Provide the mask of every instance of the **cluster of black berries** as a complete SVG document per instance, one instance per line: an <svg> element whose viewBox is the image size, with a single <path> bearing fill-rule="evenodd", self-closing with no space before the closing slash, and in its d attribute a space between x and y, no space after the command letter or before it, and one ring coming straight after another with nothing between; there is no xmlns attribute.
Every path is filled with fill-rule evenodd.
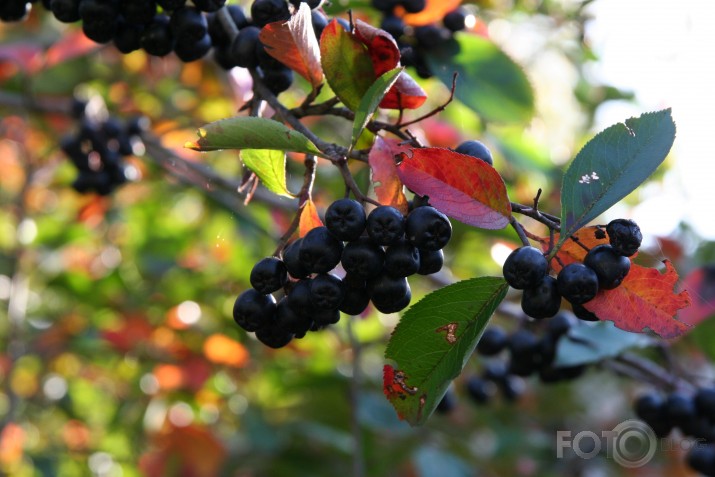
<svg viewBox="0 0 715 477"><path fill-rule="evenodd" d="M316 331L339 320L341 311L352 316L362 313L371 301L376 309L384 313L392 313L404 309L411 301L411 290L406 277L413 274L430 274L438 272L442 268L444 257L441 249L448 243L452 232L451 223L445 215L430 206L415 207L405 218L396 208L388 206L376 207L367 217L362 205L355 200L341 199L330 205L325 213L325 226L316 227L284 249L282 259L274 257L263 259L253 267L250 278L252 289L245 291L237 298L233 311L234 320L246 331L255 331L257 339L271 347L283 347L294 337L301 338L309 331ZM345 273L343 279L331 273L340 263ZM285 290L285 295L278 303L270 293Z"/></svg>
<svg viewBox="0 0 715 477"><path fill-rule="evenodd" d="M543 253L537 248L530 246L524 246L513 251L508 257L503 266L504 277L510 286L523 291L521 305L524 313L533 318L540 319L551 317L557 314L560 308L562 297L571 303L574 313L581 319L593 321L599 319L582 306L595 297L600 289L613 289L620 285L630 270L631 263L629 259L640 247L642 237L639 227L632 220L617 219L610 222L606 228L610 243L599 245L590 250L582 263L572 263L565 266L555 278L548 274L549 265Z"/></svg>
<svg viewBox="0 0 715 477"><path fill-rule="evenodd" d="M558 340L567 335L572 326L578 326L578 320L568 312L562 312L546 323L540 336L530 329L521 328L509 334L499 326L492 325L485 330L477 345L476 354L489 359L481 373L467 377L464 382L464 389L471 400L478 405L488 404L499 391L506 401L513 401L519 398L525 389L524 378L537 374L542 383L552 383L575 379L582 375L586 369L586 365L570 366L555 366L554 362ZM453 391L446 394L437 410L446 411L450 409L450 403L456 403L456 395Z"/></svg>
<svg viewBox="0 0 715 477"><path fill-rule="evenodd" d="M74 101L73 113L79 120L80 126L76 134L64 137L59 145L78 171L78 175L71 186L79 193L95 192L101 195L108 195L117 187L130 180L137 178L137 172L133 166L126 164L124 160L126 156L139 154L143 149L140 135L148 129L149 125L148 117L133 118L123 123L115 117L108 117L102 120L86 117L85 112L86 102Z"/></svg>
<svg viewBox="0 0 715 477"><path fill-rule="evenodd" d="M636 415L652 428L657 437L666 437L673 429L678 428L685 435L697 440L699 444L692 448L687 458L688 465L696 471L708 476L715 476L715 409L715 388L711 387L699 388L694 394L688 394L678 391L663 395L655 391L646 393L638 397L634 404Z"/></svg>
<svg viewBox="0 0 715 477"><path fill-rule="evenodd" d="M466 9L460 7L446 14L443 18L441 24L431 24L412 27L407 27L403 19L395 14L395 8L399 6L409 13L418 13L426 7L426 0L372 0L372 6L383 14L380 28L390 33L397 42L401 55L401 63L405 66L415 67L418 75L423 78L431 77L432 73L425 59L425 53L450 39L454 33L465 29L467 19L469 15Z"/></svg>

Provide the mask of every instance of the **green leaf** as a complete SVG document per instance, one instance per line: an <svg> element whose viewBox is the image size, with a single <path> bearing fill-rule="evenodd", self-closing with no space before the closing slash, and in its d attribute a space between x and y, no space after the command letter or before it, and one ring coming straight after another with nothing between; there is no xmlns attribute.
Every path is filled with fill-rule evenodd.
<svg viewBox="0 0 715 477"><path fill-rule="evenodd" d="M319 149L305 136L299 132L291 129L280 122L265 118L242 116L217 121L207 124L198 130L199 139L195 142L187 142L184 147L202 152L226 149L266 149L307 153L323 156Z"/></svg>
<svg viewBox="0 0 715 477"><path fill-rule="evenodd" d="M509 123L524 123L532 117L534 110L534 95L530 84L522 69L496 45L489 40L479 36L459 33L455 35L454 39L430 50L427 56L428 63L435 75L450 88L454 72L458 73L455 97L489 121Z"/></svg>
<svg viewBox="0 0 715 477"><path fill-rule="evenodd" d="M451 381L459 375L475 348L479 338L493 313L506 294L508 286L502 277L480 277L459 282L434 291L415 304L405 313L396 327L386 348L385 357L390 363L384 367L384 392L401 418L407 420L412 426L423 424L431 414L446 391Z"/></svg>
<svg viewBox="0 0 715 477"><path fill-rule="evenodd" d="M254 172L265 186L271 191L279 195L287 197L293 197L293 194L287 189L285 171L285 167L286 157L284 151L272 150L243 149L240 153L241 159L248 169Z"/></svg>
<svg viewBox="0 0 715 477"><path fill-rule="evenodd" d="M637 118L631 118L622 123L611 126L595 136L580 151L564 175L561 194L562 217L560 243L583 226L604 212L634 190L650 176L665 159L672 146L675 136L675 125L672 119L670 108L659 112L646 113Z"/></svg>
<svg viewBox="0 0 715 477"><path fill-rule="evenodd" d="M336 96L352 111L356 111L363 96L373 83L376 76L371 60L364 45L345 30L336 20L332 20L325 28L321 36L320 46L322 67L327 81Z"/></svg>
<svg viewBox="0 0 715 477"><path fill-rule="evenodd" d="M370 87L362 98L358 107L355 113L351 142L351 146L354 146L375 111L385 95L396 82L404 67L397 67L382 74Z"/></svg>
<svg viewBox="0 0 715 477"><path fill-rule="evenodd" d="M634 347L644 347L656 344L655 340L646 335L625 331L615 327L613 322L602 321L590 324L582 323L578 326L572 327L567 335L563 336L558 342L554 366L559 367L566 367L599 362L607 358L615 357L627 350Z"/></svg>

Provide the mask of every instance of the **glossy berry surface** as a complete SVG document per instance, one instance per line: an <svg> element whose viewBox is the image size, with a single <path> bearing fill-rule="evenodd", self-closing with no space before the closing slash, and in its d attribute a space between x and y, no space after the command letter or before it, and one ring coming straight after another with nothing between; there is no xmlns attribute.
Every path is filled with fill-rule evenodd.
<svg viewBox="0 0 715 477"><path fill-rule="evenodd" d="M509 342L509 338L505 331L501 328L496 326L490 326L483 333L477 345L476 349L479 354L485 356L492 356L498 354L508 346Z"/></svg>
<svg viewBox="0 0 715 477"><path fill-rule="evenodd" d="M548 263L542 252L537 248L530 246L523 246L510 253L503 266L503 270L504 278L511 287L517 289L523 289L536 286L545 277L548 267Z"/></svg>
<svg viewBox="0 0 715 477"><path fill-rule="evenodd" d="M553 277L546 275L538 285L534 287L524 289L522 294L521 307L525 314L533 318L538 319L548 318L557 314L560 308L561 298L557 288L556 281Z"/></svg>
<svg viewBox="0 0 715 477"><path fill-rule="evenodd" d="M333 236L324 225L312 229L303 237L299 252L299 258L302 265L311 273L325 273L333 269L340 262L342 253L344 248L343 243Z"/></svg>
<svg viewBox="0 0 715 477"><path fill-rule="evenodd" d="M345 296L345 288L341 279L334 275L330 274L319 274L310 281L310 295L313 305L317 308L323 310L337 310L341 304Z"/></svg>
<svg viewBox="0 0 715 477"><path fill-rule="evenodd" d="M407 240L403 240L386 248L385 255L384 270L393 277L406 277L417 273L420 267L420 251Z"/></svg>
<svg viewBox="0 0 715 477"><path fill-rule="evenodd" d="M432 251L421 250L420 253L420 265L417 273L421 275L427 275L439 272L442 268L444 264L444 254L442 250Z"/></svg>
<svg viewBox="0 0 715 477"><path fill-rule="evenodd" d="M265 294L272 293L282 288L286 283L288 279L287 274L287 269L285 263L281 260L275 257L267 257L256 263L252 269L250 275L250 282L252 287L260 293Z"/></svg>
<svg viewBox="0 0 715 477"><path fill-rule="evenodd" d="M290 12L288 7L288 3L284 0L255 0L251 6L251 17L255 25L259 27L262 27L271 22L282 20L286 20L290 18Z"/></svg>
<svg viewBox="0 0 715 477"><path fill-rule="evenodd" d="M276 311L276 303L274 298L270 295L262 294L253 289L248 289L240 294L235 301L233 309L233 317L235 322L246 331L255 331L265 326L274 319Z"/></svg>
<svg viewBox="0 0 715 477"><path fill-rule="evenodd" d="M594 298L598 292L599 286L598 277L594 271L581 263L572 263L565 266L559 273L557 277L557 284L558 292L566 299L570 302L576 304L582 304L587 302Z"/></svg>
<svg viewBox="0 0 715 477"><path fill-rule="evenodd" d="M403 277L401 278L391 277L384 272L376 277L367 281L366 287L374 306L383 313L393 313L402 310L408 305L411 299L411 290L407 279Z"/></svg>
<svg viewBox="0 0 715 477"><path fill-rule="evenodd" d="M421 250L434 251L441 249L446 246L450 239L452 234L452 228L451 223L445 214L430 206L417 207L409 213L405 221L405 233L408 240L415 246Z"/></svg>
<svg viewBox="0 0 715 477"><path fill-rule="evenodd" d="M385 259L385 254L384 250L370 239L362 236L359 240L347 243L344 248L341 259L341 263L346 272L360 278L365 279L371 278L377 276L382 271Z"/></svg>
<svg viewBox="0 0 715 477"><path fill-rule="evenodd" d="M302 239L298 239L286 246L283 252L283 261L290 276L296 279L301 279L307 277L310 273L300 260L299 254L302 241Z"/></svg>
<svg viewBox="0 0 715 477"><path fill-rule="evenodd" d="M327 209L325 215L325 224L329 231L337 238L344 241L353 241L358 239L362 234L365 229L367 218L363 206L357 201L345 198L333 202Z"/></svg>
<svg viewBox="0 0 715 477"><path fill-rule="evenodd" d="M629 272L631 263L628 258L619 254L609 245L598 245L589 251L584 259L584 265L592 269L597 274L599 282L599 287L605 289L613 289L620 285Z"/></svg>
<svg viewBox="0 0 715 477"><path fill-rule="evenodd" d="M393 207L389 206L379 206L371 211L367 218L366 225L367 232L374 242L380 245L390 245L397 242L404 236L405 228L405 220L400 211Z"/></svg>
<svg viewBox="0 0 715 477"><path fill-rule="evenodd" d="M467 140L459 145L455 150L456 152L474 157L482 160L490 165L493 165L493 159L490 151L482 142L475 140Z"/></svg>
<svg viewBox="0 0 715 477"><path fill-rule="evenodd" d="M631 256L636 253L640 246L642 241L642 234L638 225L631 220L625 219L617 219L610 222L606 228L609 238L610 244L616 252L624 256Z"/></svg>

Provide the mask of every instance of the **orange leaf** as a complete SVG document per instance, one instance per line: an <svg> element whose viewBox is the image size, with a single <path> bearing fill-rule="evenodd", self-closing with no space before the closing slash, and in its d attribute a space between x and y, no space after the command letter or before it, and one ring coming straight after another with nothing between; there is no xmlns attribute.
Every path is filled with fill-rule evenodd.
<svg viewBox="0 0 715 477"><path fill-rule="evenodd" d="M613 321L618 328L633 332L642 332L647 328L664 338L674 338L690 330L690 325L675 319L677 311L690 305L690 296L686 290L674 294L674 287L679 277L670 261L664 260L666 271L662 274L656 269L643 267L633 263L630 271L620 286L611 290L601 290L594 299L584 304L585 308L594 313L602 320Z"/></svg>
<svg viewBox="0 0 715 477"><path fill-rule="evenodd" d="M400 146L398 141L393 139L384 139L378 136L375 141L370 151L368 159L372 174L372 180L377 198L381 204L393 206L406 215L408 208L407 200L403 191L403 185L397 174L397 168L394 157L410 149L405 146Z"/></svg>
<svg viewBox="0 0 715 477"><path fill-rule="evenodd" d="M413 149L407 153L402 153L402 161L397 168L398 176L408 188L418 194L429 196L431 205L447 215L466 224L485 229L500 229L508 226L511 215L511 206L503 179L493 167L482 160L447 149L431 147Z"/></svg>
<svg viewBox="0 0 715 477"><path fill-rule="evenodd" d="M321 65L320 50L312 25L310 10L308 6L301 3L300 7L288 22L280 21L267 24L260 32L259 38L268 53L305 78L316 89L323 81L323 73Z"/></svg>
<svg viewBox="0 0 715 477"><path fill-rule="evenodd" d="M412 14L408 14L404 12L404 8L399 7L398 15L401 15L406 24L416 26L421 26L433 23L440 23L445 15L446 14L454 10L462 3L461 0L426 0L426 7L420 12Z"/></svg>
<svg viewBox="0 0 715 477"><path fill-rule="evenodd" d="M318 214L317 209L314 203L311 199L308 199L302 207L299 224L299 236L302 237L306 235L312 229L323 225L323 224Z"/></svg>
<svg viewBox="0 0 715 477"><path fill-rule="evenodd" d="M213 334L207 338L204 343L203 350L204 354L209 361L219 364L223 364L235 367L242 367L246 365L249 359L249 354L246 348L240 343L223 334Z"/></svg>

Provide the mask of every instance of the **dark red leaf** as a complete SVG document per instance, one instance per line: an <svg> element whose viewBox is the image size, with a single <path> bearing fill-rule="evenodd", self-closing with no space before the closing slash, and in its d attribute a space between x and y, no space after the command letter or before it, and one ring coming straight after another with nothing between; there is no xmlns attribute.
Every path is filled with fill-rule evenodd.
<svg viewBox="0 0 715 477"><path fill-rule="evenodd" d="M425 92L415 81L410 75L403 71L398 78L396 82L383 99L379 106L388 109L415 109L420 107L426 101L427 97Z"/></svg>
<svg viewBox="0 0 715 477"><path fill-rule="evenodd" d="M503 179L494 168L482 160L447 149L439 148L418 148L401 155L402 161L398 167L398 174L403 183L417 194L429 196L430 202L434 207L451 217L472 226L488 229L500 229L508 226L511 215L511 207Z"/></svg>

